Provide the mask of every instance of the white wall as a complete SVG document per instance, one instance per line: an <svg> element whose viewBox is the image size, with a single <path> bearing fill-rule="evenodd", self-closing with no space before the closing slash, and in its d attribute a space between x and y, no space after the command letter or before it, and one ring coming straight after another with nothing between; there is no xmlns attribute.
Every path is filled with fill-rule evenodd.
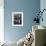
<svg viewBox="0 0 46 46"><path fill-rule="evenodd" d="M0 42L3 42L4 40L4 0L0 0Z"/></svg>
<svg viewBox="0 0 46 46"><path fill-rule="evenodd" d="M40 5L41 9L45 9L44 8L46 9L46 0L40 0Z"/></svg>
<svg viewBox="0 0 46 46"><path fill-rule="evenodd" d="M41 11L44 9L46 9L46 0L40 0L40 7ZM44 20L43 22L41 21L40 20L40 24L46 27L46 11L44 11L43 14L43 16L42 16Z"/></svg>

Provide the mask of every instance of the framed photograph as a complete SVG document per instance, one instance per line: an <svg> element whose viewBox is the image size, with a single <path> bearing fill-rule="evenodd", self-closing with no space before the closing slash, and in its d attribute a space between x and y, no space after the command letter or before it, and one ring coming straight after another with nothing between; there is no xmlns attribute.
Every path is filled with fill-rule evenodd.
<svg viewBox="0 0 46 46"><path fill-rule="evenodd" d="M12 26L23 26L23 12L12 12Z"/></svg>

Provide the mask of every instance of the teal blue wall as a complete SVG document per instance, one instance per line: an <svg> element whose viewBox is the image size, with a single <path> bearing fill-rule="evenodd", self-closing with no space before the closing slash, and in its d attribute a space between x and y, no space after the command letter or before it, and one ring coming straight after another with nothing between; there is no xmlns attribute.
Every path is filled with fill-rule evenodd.
<svg viewBox="0 0 46 46"><path fill-rule="evenodd" d="M5 30L4 34L5 38L4 36L5 40L10 41L17 41L21 38L25 36L30 30L31 32L32 26L32 21L35 16L36 18L36 16L35 12L39 11L37 10L40 9L40 0L4 0L5 4L4 2L4 32ZM13 27L12 24L12 13L13 11L22 12L24 13L23 18L24 16L24 26L22 27Z"/></svg>

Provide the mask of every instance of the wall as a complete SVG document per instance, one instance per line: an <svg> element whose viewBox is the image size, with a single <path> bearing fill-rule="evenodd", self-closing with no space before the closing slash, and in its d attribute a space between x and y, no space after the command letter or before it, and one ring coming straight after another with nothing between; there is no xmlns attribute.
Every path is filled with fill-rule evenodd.
<svg viewBox="0 0 46 46"><path fill-rule="evenodd" d="M25 36L30 30L31 32L32 26L32 21L34 17L36 17L35 11L36 12L38 12L40 9L40 0L4 0L4 34L5 38L4 36L5 40L10 41L17 41L21 38ZM23 15L24 17L24 26L22 27L13 27L12 24L12 12L14 11L21 12L21 11L25 14Z"/></svg>
<svg viewBox="0 0 46 46"><path fill-rule="evenodd" d="M0 0L0 42L4 41L4 2L3 1L5 0Z"/></svg>
<svg viewBox="0 0 46 46"><path fill-rule="evenodd" d="M43 20L43 22L42 21L40 21L40 25L44 26L44 27L46 27L46 11L45 10L42 16L44 20ZM40 10L46 9L46 0L40 0ZM46 40L45 40L45 44L46 44ZM46 33L45 36L46 36ZM45 39L46 39L46 38Z"/></svg>
<svg viewBox="0 0 46 46"><path fill-rule="evenodd" d="M42 18L43 16L43 23L41 20L40 25L41 25L46 27L46 19L45 21L46 17L46 10L43 12ZM46 9L46 4L46 0L40 0L40 7L41 11L44 9Z"/></svg>

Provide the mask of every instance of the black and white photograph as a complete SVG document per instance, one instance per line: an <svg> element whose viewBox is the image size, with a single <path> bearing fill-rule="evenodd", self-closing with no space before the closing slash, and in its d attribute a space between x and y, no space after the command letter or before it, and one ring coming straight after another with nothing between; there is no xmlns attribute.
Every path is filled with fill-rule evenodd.
<svg viewBox="0 0 46 46"><path fill-rule="evenodd" d="M15 26L23 26L23 12L12 12L12 25Z"/></svg>

